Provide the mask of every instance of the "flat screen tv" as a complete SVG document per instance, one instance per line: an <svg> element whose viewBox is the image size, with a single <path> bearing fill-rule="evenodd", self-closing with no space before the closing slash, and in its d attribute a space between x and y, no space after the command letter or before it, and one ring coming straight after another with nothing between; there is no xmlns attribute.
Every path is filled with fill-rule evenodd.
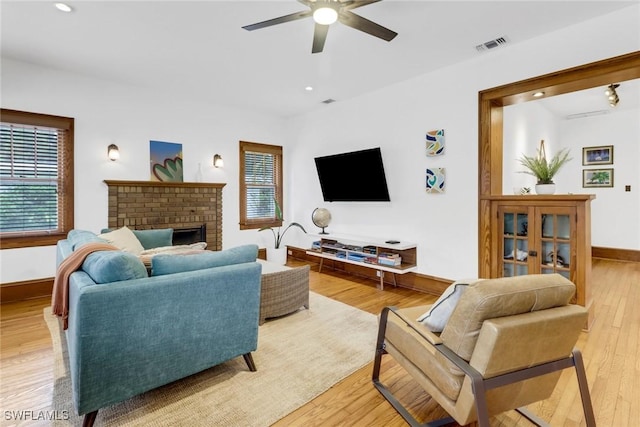
<svg viewBox="0 0 640 427"><path fill-rule="evenodd" d="M380 148L362 150L314 158L324 199L328 202L356 202L379 201L390 201L387 183Z"/></svg>

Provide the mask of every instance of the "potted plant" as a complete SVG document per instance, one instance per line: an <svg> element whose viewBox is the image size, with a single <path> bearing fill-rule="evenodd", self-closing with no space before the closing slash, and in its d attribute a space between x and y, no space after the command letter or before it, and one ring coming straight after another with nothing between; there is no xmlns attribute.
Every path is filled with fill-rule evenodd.
<svg viewBox="0 0 640 427"><path fill-rule="evenodd" d="M544 145L544 140L542 140L536 156L534 157L523 155L517 160L528 170L520 172L535 176L537 178L536 189L536 194L553 194L555 191L555 184L553 179L562 166L571 160L568 147L559 151L552 157L550 161L547 161Z"/></svg>
<svg viewBox="0 0 640 427"><path fill-rule="evenodd" d="M274 248L267 248L267 260L283 265L286 263L286 248L281 248L282 239L287 231L292 227L298 227L305 233L307 233L303 226L296 222L292 222L282 230L282 227L274 227L268 226L260 228L258 231L270 230L274 237ZM282 211L276 199L274 199L276 220L283 221L283 216Z"/></svg>

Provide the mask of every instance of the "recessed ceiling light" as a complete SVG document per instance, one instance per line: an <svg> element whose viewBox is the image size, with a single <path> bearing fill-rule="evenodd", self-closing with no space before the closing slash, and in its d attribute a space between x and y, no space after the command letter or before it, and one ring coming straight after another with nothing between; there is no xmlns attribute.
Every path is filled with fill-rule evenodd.
<svg viewBox="0 0 640 427"><path fill-rule="evenodd" d="M540 91L533 93L533 97L539 98L540 97L544 96L546 92Z"/></svg>
<svg viewBox="0 0 640 427"><path fill-rule="evenodd" d="M69 13L70 12L73 10L70 6L64 3L56 3L55 6L58 10Z"/></svg>
<svg viewBox="0 0 640 427"><path fill-rule="evenodd" d="M313 91L313 87L311 86L306 86L305 89L307 91Z"/></svg>

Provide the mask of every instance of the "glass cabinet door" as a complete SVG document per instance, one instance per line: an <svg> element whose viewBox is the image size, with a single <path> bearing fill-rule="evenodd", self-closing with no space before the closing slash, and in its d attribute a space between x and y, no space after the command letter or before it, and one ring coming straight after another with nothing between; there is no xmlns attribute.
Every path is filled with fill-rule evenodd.
<svg viewBox="0 0 640 427"><path fill-rule="evenodd" d="M500 223L502 226L500 243L502 256L501 265L502 277L510 277L514 276L525 275L529 273L528 261L529 245L529 216L526 208L508 207L499 207L499 213Z"/></svg>
<svg viewBox="0 0 640 427"><path fill-rule="evenodd" d="M571 280L571 264L574 260L571 242L571 237L575 232L574 228L575 216L570 212L565 209L560 211L554 212L548 208L544 209L538 207L536 217L539 218L541 228L539 248L540 247L539 261L540 263L540 272L544 274L558 273Z"/></svg>

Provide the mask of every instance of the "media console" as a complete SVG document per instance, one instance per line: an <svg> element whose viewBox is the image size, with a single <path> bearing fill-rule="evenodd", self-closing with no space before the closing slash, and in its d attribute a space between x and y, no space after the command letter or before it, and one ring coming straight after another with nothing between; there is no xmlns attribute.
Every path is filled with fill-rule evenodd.
<svg viewBox="0 0 640 427"><path fill-rule="evenodd" d="M378 270L380 279L380 289L384 290L384 279L385 273L391 273L393 278L393 284L396 285L395 274L404 274L415 270L417 266L417 244L405 242L390 240L381 240L345 235L331 234L329 235L316 235L321 239L314 243L313 247L305 252L309 255L320 257L319 273L322 268L324 259L329 259L350 264L358 265Z"/></svg>

